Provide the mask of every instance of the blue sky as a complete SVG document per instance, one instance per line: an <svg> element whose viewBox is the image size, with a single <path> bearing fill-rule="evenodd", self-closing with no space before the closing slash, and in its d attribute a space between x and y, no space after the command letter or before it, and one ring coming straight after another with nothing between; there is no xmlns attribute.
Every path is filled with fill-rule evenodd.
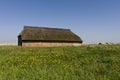
<svg viewBox="0 0 120 80"><path fill-rule="evenodd" d="M17 36L21 30L22 30L24 25L39 26L51 27L64 28L68 28L70 29L77 34L83 39L84 43L89 43L108 42L112 42L116 43L120 42L120 0L0 0L0 43L17 43Z"/></svg>

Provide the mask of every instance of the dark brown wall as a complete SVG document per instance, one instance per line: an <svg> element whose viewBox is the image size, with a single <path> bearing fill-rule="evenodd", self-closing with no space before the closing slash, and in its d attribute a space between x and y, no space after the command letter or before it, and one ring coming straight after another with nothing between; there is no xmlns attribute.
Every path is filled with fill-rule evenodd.
<svg viewBox="0 0 120 80"><path fill-rule="evenodd" d="M21 36L18 36L18 46L22 46L22 40Z"/></svg>

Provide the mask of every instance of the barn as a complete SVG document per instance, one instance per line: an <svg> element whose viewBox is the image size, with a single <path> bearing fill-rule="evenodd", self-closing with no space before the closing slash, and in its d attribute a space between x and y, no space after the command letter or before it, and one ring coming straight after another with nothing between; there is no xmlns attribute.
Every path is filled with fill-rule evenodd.
<svg viewBox="0 0 120 80"><path fill-rule="evenodd" d="M59 46L77 46L81 45L83 41L82 40L79 36L74 33L69 29L53 28L44 27L28 26L24 26L23 30L22 30L18 36L18 46L27 46L36 47L34 46L44 47Z"/></svg>

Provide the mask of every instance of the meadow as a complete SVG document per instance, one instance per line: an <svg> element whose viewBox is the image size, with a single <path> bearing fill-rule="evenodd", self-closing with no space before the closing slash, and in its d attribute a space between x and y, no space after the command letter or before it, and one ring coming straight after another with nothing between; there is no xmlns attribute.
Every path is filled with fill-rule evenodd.
<svg viewBox="0 0 120 80"><path fill-rule="evenodd" d="M118 44L115 45L85 45L76 47L72 46L66 47L27 47L9 46L0 46L0 80L120 80L120 45Z"/></svg>

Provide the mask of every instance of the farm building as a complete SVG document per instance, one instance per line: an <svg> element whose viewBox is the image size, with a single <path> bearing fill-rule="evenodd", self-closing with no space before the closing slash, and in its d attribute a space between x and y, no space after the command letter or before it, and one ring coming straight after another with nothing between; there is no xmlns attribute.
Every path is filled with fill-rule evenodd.
<svg viewBox="0 0 120 80"><path fill-rule="evenodd" d="M44 47L59 46L69 46L73 45L77 46L82 44L83 41L82 41L80 37L75 34L69 29L53 28L42 27L28 26L24 26L24 28L18 36L18 46L35 46Z"/></svg>

